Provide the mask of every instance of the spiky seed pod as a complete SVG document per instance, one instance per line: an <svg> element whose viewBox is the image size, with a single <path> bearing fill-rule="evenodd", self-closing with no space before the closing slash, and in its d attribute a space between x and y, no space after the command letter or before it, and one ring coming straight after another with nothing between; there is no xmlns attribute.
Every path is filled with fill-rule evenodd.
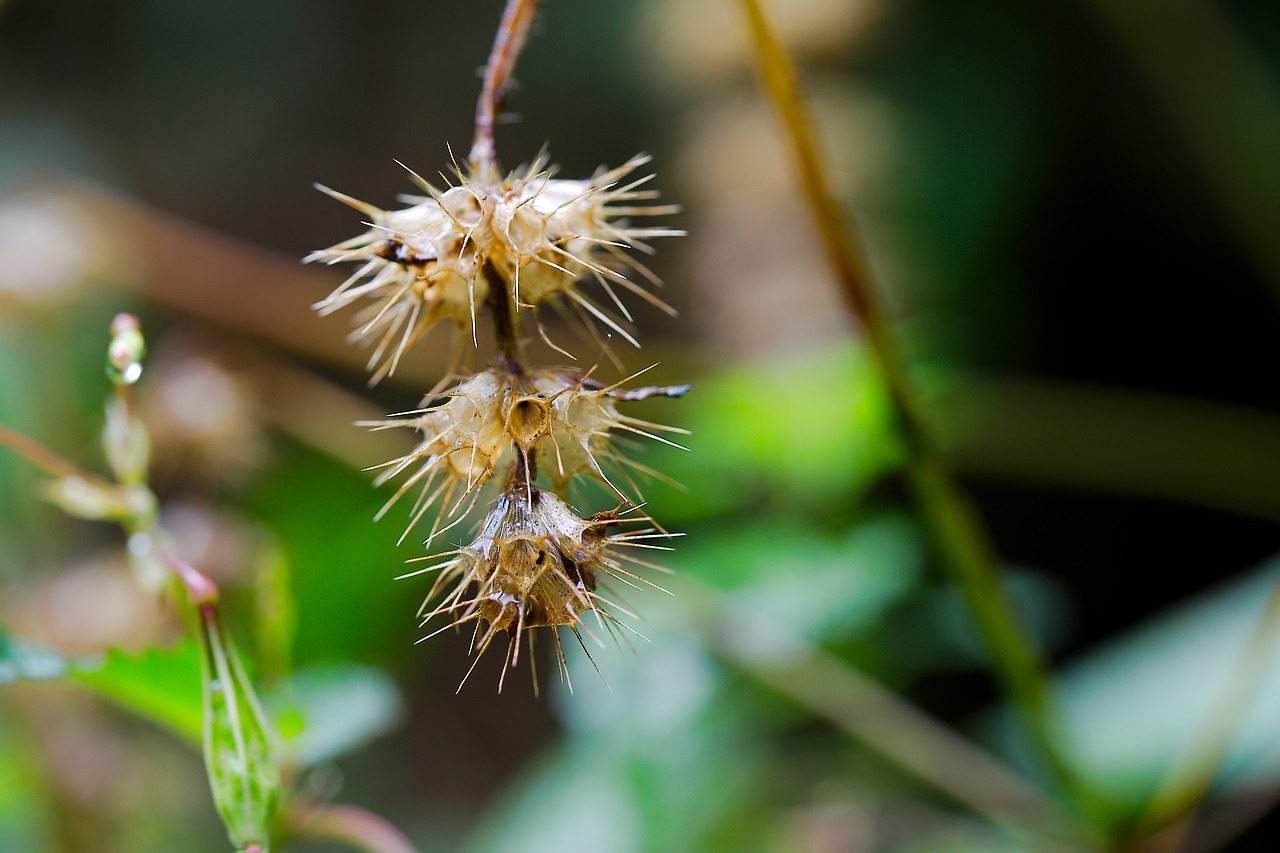
<svg viewBox="0 0 1280 853"><path fill-rule="evenodd" d="M531 629L567 627L581 641L581 631L592 632L583 619L593 613L598 626L612 632L619 627L635 633L618 618L634 615L598 590L611 594L609 578L636 588L640 582L656 587L624 568L615 550L656 534L651 527L622 534L608 532L622 523L647 523L651 519L609 511L581 518L552 492L512 481L491 507L475 540L468 546L430 559L448 558L444 562L405 576L440 571L420 611L424 627L439 615L451 617L448 624L433 632L476 622L476 662L501 631L510 637L503 674L518 663L522 636ZM552 633L561 672L568 675L558 633Z"/></svg>
<svg viewBox="0 0 1280 853"><path fill-rule="evenodd" d="M464 505L469 509L478 488L490 479L507 444L502 405L509 396L509 373L491 368L469 378L443 394L430 405L416 412L404 413L414 416L364 423L377 429L407 427L415 429L423 435L422 441L410 453L384 464L386 469L374 482L381 485L415 468L379 513L379 518L406 493L421 482L421 492L406 532L436 503L442 501L447 510L437 520L437 528L443 516L457 513Z"/></svg>
<svg viewBox="0 0 1280 853"><path fill-rule="evenodd" d="M649 431L686 432L678 429L625 416L618 411L614 401L638 399L655 394L679 397L689 386L621 391L616 385L606 387L570 370L540 369L517 372L495 365L424 404L423 409L390 419L365 424L377 428L414 428L423 438L412 451L385 464L376 482L379 486L412 470L383 509L383 514L412 488L421 487L407 532L435 504L444 506L430 537L436 536L446 518L462 515L473 506L478 490L515 451L525 459L526 469L542 470L552 490L566 500L572 479L583 476L599 480L615 492L624 503L633 503L640 496L628 469L654 473L615 451L614 432L625 431L681 447ZM630 492L626 492L610 479L603 464L622 474Z"/></svg>
<svg viewBox="0 0 1280 853"><path fill-rule="evenodd" d="M369 303L357 317L358 327L353 337L377 340L369 368L379 367L375 379L393 371L402 353L440 320L450 319L458 329L473 328L478 307L488 295L488 281L483 272L486 247L475 237L483 212L477 197L465 187L454 187L435 198L420 199L411 208L386 211L324 187L319 188L370 217L371 228L367 233L308 255L305 261L354 262L362 265L328 297L314 306L323 316L358 302Z"/></svg>
<svg viewBox="0 0 1280 853"><path fill-rule="evenodd" d="M624 501L632 502L641 495L627 468L653 473L617 451L616 433L621 430L685 449L680 446L647 430L665 431L686 434L687 431L626 416L617 411L616 400L629 398L616 385L605 387L573 372L557 370L532 371L531 383L551 402L550 441L541 443L538 448L538 466L556 493L567 499L569 486L573 478L584 475L602 481ZM623 475L631 492L626 493L608 477L602 461ZM687 385L674 388L647 389L650 393L676 397L688 391Z"/></svg>
<svg viewBox="0 0 1280 853"><path fill-rule="evenodd" d="M399 210L384 210L321 186L323 190L369 217L370 231L308 256L307 261L360 263L358 270L316 307L323 315L368 300L354 337L377 340L370 366L379 365L375 380L393 371L403 352L440 320L452 319L457 327L474 331L477 306L483 303L491 286L506 286L516 307L533 307L553 296L563 296L588 322L601 322L635 344L624 324L631 318L608 282L614 281L670 313L670 307L622 274L621 268L631 266L656 285L659 281L630 255L631 249L649 251L646 238L682 234L672 229L634 227L618 217L669 214L676 207L633 204L657 195L639 188L648 176L619 187L620 181L650 158L641 156L587 180L555 180L544 155L525 168L497 180L485 180L483 174L456 172L458 183L441 190L411 172L413 178L428 196L405 198L412 206ZM580 291L575 282L589 273L600 282L623 316L617 317Z"/></svg>

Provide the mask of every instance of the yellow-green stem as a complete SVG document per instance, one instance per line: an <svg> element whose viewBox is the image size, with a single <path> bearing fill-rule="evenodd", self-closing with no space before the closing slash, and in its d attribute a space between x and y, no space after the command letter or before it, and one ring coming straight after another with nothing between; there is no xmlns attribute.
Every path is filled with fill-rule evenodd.
<svg viewBox="0 0 1280 853"><path fill-rule="evenodd" d="M742 0L765 88L781 116L792 147L806 199L813 212L825 248L851 312L856 316L882 373L907 450L907 473L925 522L937 546L940 558L960 587L992 663L1020 714L1046 769L1066 795L1088 816L1093 812L1088 794L1079 784L1060 752L1053 709L1042 663L1031 637L1016 617L1001 585L994 555L981 526L938 451L917 408L904 363L840 207L826 185L825 172L793 64L764 15L758 0Z"/></svg>

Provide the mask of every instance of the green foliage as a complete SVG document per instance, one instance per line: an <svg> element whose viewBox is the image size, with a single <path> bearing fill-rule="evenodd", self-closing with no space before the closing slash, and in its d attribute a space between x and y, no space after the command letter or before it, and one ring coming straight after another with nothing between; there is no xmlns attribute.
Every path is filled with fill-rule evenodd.
<svg viewBox="0 0 1280 853"><path fill-rule="evenodd" d="M401 550L394 544L407 518L407 508L375 524L372 520L389 495L375 489L366 476L295 444L286 442L247 500L247 511L274 534L281 547L281 559L287 563L296 612L306 614L298 623L294 653L298 664L349 661L386 664L406 657L416 637L412 615L420 602L421 590L409 584L392 582L407 558L422 552L412 548L418 536L410 536Z"/></svg>
<svg viewBox="0 0 1280 853"><path fill-rule="evenodd" d="M681 425L693 433L687 442L693 454L663 451L661 471L679 482L716 483L715 487L686 492L654 486L655 500L663 505L665 514L685 523L759 508L762 503L776 507L810 508L854 497L900 461L900 445L891 425L891 412L885 391L864 348L851 342L740 365L726 372L700 379L681 405Z"/></svg>
<svg viewBox="0 0 1280 853"><path fill-rule="evenodd" d="M71 674L75 681L125 708L165 727L193 742L198 742L202 733L201 656L199 646L194 638L186 637L171 648L149 648L133 655L113 649L98 661L81 664Z"/></svg>
<svg viewBox="0 0 1280 853"><path fill-rule="evenodd" d="M309 667L295 672L269 702L292 763L304 768L333 761L353 752L390 728L402 714L402 703L396 686L388 676L374 669L348 664Z"/></svg>
<svg viewBox="0 0 1280 853"><path fill-rule="evenodd" d="M1188 759L1192 748L1216 728L1226 725L1227 750L1218 780L1222 786L1263 791L1280 781L1280 644L1273 628L1262 651L1266 664L1250 681L1237 724L1216 705L1230 686L1233 668L1243 659L1280 572L1280 560L1272 560L1252 573L1148 621L1064 670L1059 680L1063 712L1073 759L1091 786L1129 808L1139 807L1154 785L1174 763Z"/></svg>

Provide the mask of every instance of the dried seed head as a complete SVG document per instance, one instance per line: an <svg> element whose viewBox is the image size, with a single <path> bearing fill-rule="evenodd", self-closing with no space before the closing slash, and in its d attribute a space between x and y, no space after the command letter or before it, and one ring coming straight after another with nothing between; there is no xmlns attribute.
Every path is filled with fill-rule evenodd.
<svg viewBox="0 0 1280 853"><path fill-rule="evenodd" d="M605 389L584 387L582 376L556 371L537 371L534 381L538 388L553 401L552 441L543 444L538 451L538 466L557 493L566 497L569 484L575 476L586 475L601 479L625 500L629 500L608 479L601 466L601 460L617 461L626 459L610 450L611 432L625 423Z"/></svg>
<svg viewBox="0 0 1280 853"><path fill-rule="evenodd" d="M580 638L582 630L594 636L582 619L592 613L597 625L612 633L619 627L631 631L618 617L633 614L597 590L610 593L609 578L638 589L638 583L647 583L625 568L613 551L635 539L654 535L652 527L628 533L608 533L623 522L646 523L651 519L609 511L581 518L553 493L538 488L524 486L513 480L492 506L476 539L469 545L439 557L450 559L409 576L436 569L440 572L421 610L424 625L445 614L452 620L442 629L476 622L476 659L483 655L499 632L508 634L507 668L518 663L522 635L533 628L566 626ZM562 672L566 672L558 634L552 634ZM443 591L443 598L431 605Z"/></svg>
<svg viewBox="0 0 1280 853"><path fill-rule="evenodd" d="M507 443L503 403L509 395L509 374L494 368L474 375L429 403L424 409L406 414L414 415L364 424L376 428L411 427L422 433L422 441L410 453L384 464L386 469L374 483L380 485L413 468L411 473L380 512L379 517L406 493L421 483L421 493L414 510L410 528L437 502L443 503L445 511L437 521L437 529L441 519L473 506L478 487L489 480Z"/></svg>
<svg viewBox="0 0 1280 853"><path fill-rule="evenodd" d="M616 269L630 265L655 284L658 280L628 254L631 249L649 250L645 238L683 233L669 229L633 227L619 217L670 213L676 208L633 204L657 194L638 189L649 177L618 186L620 180L649 159L638 156L615 170L603 171L589 180L557 180L542 156L526 168L495 181L483 181L480 175L457 172L458 184L441 191L415 174L414 179L428 196L406 198L413 206L399 210L384 210L322 187L325 191L369 217L369 232L307 256L306 261L355 262L362 266L316 307L324 315L358 302L368 302L354 336L377 340L370 366L380 364L375 379L393 371L402 353L440 320L452 319L458 328L474 330L477 307L485 302L490 286L505 286L517 307L531 307L559 294L589 321L603 323L634 343L624 326L630 316L608 283L615 282L669 312L670 308ZM577 289L575 282L587 273L599 280L623 316L617 317Z"/></svg>
<svg viewBox="0 0 1280 853"><path fill-rule="evenodd" d="M517 372L495 365L437 397L422 409L403 416L367 424L379 428L407 427L417 429L424 437L413 451L382 466L386 469L376 481L379 485L412 471L383 509L383 513L409 491L421 486L410 528L435 504L444 507L430 536L436 536L444 519L464 514L474 505L478 490L502 464L519 452L528 469L542 472L552 490L566 500L572 479L583 476L602 481L627 504L640 496L630 471L653 473L618 451L613 433L621 430L673 444L649 431L685 431L621 415L614 404L619 400L639 399L652 394L681 395L688 386L619 391L616 386L604 387L573 371L540 369ZM621 474L630 491L625 492L606 475L605 466Z"/></svg>

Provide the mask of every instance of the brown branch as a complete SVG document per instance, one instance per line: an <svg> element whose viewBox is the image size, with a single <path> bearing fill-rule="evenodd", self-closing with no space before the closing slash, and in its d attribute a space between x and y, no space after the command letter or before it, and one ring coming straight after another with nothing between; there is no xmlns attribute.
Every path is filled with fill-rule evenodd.
<svg viewBox="0 0 1280 853"><path fill-rule="evenodd" d="M496 171L496 155L494 132L497 112L510 87L515 66L526 42L529 30L537 5L537 0L508 0L486 68L483 87L477 104L474 141L469 157L472 169L478 172Z"/></svg>

